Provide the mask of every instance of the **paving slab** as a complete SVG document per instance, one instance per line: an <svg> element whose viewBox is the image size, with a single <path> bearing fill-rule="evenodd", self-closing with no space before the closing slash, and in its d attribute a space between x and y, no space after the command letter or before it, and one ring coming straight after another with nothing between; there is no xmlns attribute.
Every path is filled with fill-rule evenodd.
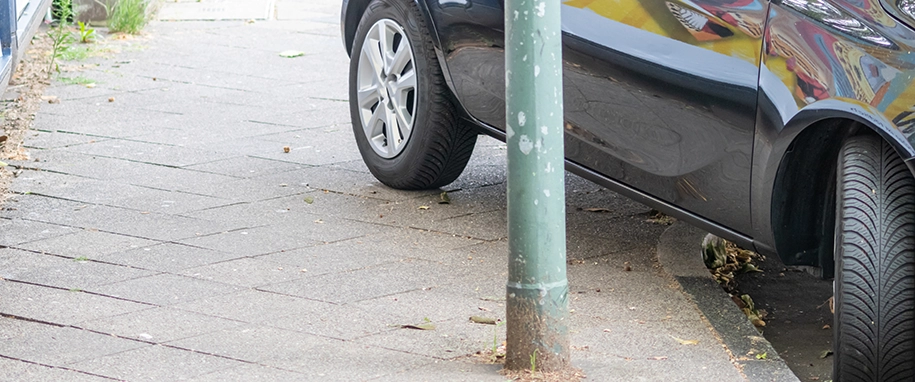
<svg viewBox="0 0 915 382"><path fill-rule="evenodd" d="M487 325L474 323L466 318L456 318L450 320L433 322L435 330L419 330L411 328L402 328L356 339L356 343L368 344L383 348L427 356L445 360L457 358L474 353L492 349L493 343L501 344L500 338L505 338L505 326ZM412 325L423 324L423 320L419 319Z"/></svg>
<svg viewBox="0 0 915 382"><path fill-rule="evenodd" d="M242 362L159 345L148 345L141 348L89 360L69 365L74 369L92 373L120 380L150 380L154 381L169 380L185 380L200 375L219 370L240 366L246 364Z"/></svg>
<svg viewBox="0 0 915 382"><path fill-rule="evenodd" d="M73 291L5 280L0 280L0 295L13 297L5 298L0 313L28 319L52 323L59 325L71 325L82 321L121 314L149 308L151 305L77 291Z"/></svg>
<svg viewBox="0 0 915 382"><path fill-rule="evenodd" d="M79 230L71 227L28 220L20 219L0 219L0 246L12 246L37 240L51 238L74 233Z"/></svg>
<svg viewBox="0 0 915 382"><path fill-rule="evenodd" d="M206 172L234 177L249 178L278 172L291 171L298 171L306 168L309 166L277 160L273 160L257 158L245 155L186 167L186 169Z"/></svg>
<svg viewBox="0 0 915 382"><path fill-rule="evenodd" d="M161 274L104 285L94 288L96 292L115 297L160 306L173 305L206 297L233 293L241 288L225 284L170 274ZM157 293L147 293L152 289Z"/></svg>
<svg viewBox="0 0 915 382"><path fill-rule="evenodd" d="M245 364L237 367L219 370L209 373L191 378L190 381L206 382L207 381L218 382L230 380L261 381L265 382L301 380L305 378L304 374L272 367L250 364Z"/></svg>
<svg viewBox="0 0 915 382"><path fill-rule="evenodd" d="M245 257L187 269L180 273L192 277L207 280L219 280L228 284L251 288L281 282L302 278L308 271L306 267L302 265L294 266L284 265L255 258Z"/></svg>
<svg viewBox="0 0 915 382"><path fill-rule="evenodd" d="M476 359L466 357L462 359L443 361L436 361L427 365L413 369L406 370L396 374L388 376L390 380L405 381L427 381L444 380L458 382L485 382L489 381L498 382L505 382L507 378L499 374L503 365L481 363Z"/></svg>
<svg viewBox="0 0 915 382"><path fill-rule="evenodd" d="M213 221L147 211L65 201L63 208L41 211L44 213L26 212L30 223L20 223L26 226L44 227L41 232L49 232L20 242L25 242L75 232L80 229L110 233L156 241L174 241L236 229L245 228L245 225L229 222Z"/></svg>
<svg viewBox="0 0 915 382"><path fill-rule="evenodd" d="M61 148L90 143L101 140L108 139L88 135L62 132L34 130L29 133L28 144L23 146L28 149L48 149Z"/></svg>
<svg viewBox="0 0 915 382"><path fill-rule="evenodd" d="M172 114L166 112L133 108L125 108L120 105L108 104L107 99L97 105L93 104L63 102L56 104L42 105L42 113L47 109L47 114L38 114L42 117L36 117L35 128L45 130L54 130L93 135L103 137L128 138L148 134L151 129L157 129L168 128ZM109 122L112 120L121 120L123 124L130 125L129 129L122 125L114 125ZM78 128L73 123L74 119L80 121Z"/></svg>
<svg viewBox="0 0 915 382"><path fill-rule="evenodd" d="M186 1L165 3L159 11L158 20L227 20L236 19L240 20L255 19L266 19L270 17L273 1L269 0L204 0L194 2Z"/></svg>
<svg viewBox="0 0 915 382"><path fill-rule="evenodd" d="M360 269L389 262L413 259L429 259L429 254L440 253L447 253L453 248L475 244L480 241L460 237L456 237L432 232L425 232L408 228L388 228L376 233L356 238L309 246L293 250L275 252L257 257L275 264L289 266L299 269L305 269L310 277L332 273L338 273ZM359 253L359 257L350 256L354 253Z"/></svg>
<svg viewBox="0 0 915 382"><path fill-rule="evenodd" d="M131 185L168 191L175 191L188 194L203 195L219 198L225 195L218 192L221 188L213 187L237 180L237 177L216 174L189 169L160 166L152 166L143 174L132 174L119 178L119 182Z"/></svg>
<svg viewBox="0 0 915 382"><path fill-rule="evenodd" d="M397 320L391 324L408 325L416 325L428 322L435 324L442 322L455 321L449 325L453 328L458 327L457 323L463 321L470 322L470 316L478 316L491 318L504 321L505 309L504 301L498 301L488 300L452 293L439 288L424 289L394 294L357 302L352 305L374 314L388 314ZM492 329L488 339L492 341ZM471 353L475 352L481 349L474 349ZM487 327L486 325L474 324L480 326Z"/></svg>
<svg viewBox="0 0 915 382"><path fill-rule="evenodd" d="M392 325L396 325L401 321L389 312L373 312L354 305L342 305L265 291L248 289L234 294L209 297L175 306L179 309L191 311L289 330L297 331L340 340L349 340L393 329Z"/></svg>
<svg viewBox="0 0 915 382"><path fill-rule="evenodd" d="M117 337L129 338L144 342L163 343L201 335L242 325L243 322L167 307L156 307L119 315L90 320L78 323L74 326Z"/></svg>
<svg viewBox="0 0 915 382"><path fill-rule="evenodd" d="M349 303L407 291L436 287L453 282L453 278L460 275L444 269L428 261L407 259L403 261L391 262L340 274L332 274L274 284L258 288L262 290L336 303ZM337 286L331 290L319 287L332 282Z"/></svg>
<svg viewBox="0 0 915 382"><path fill-rule="evenodd" d="M194 149L183 147L157 144L117 139L113 139L74 147L69 149L74 152L105 157L123 159L136 162L175 167L183 167L227 158L231 155L213 151Z"/></svg>
<svg viewBox="0 0 915 382"><path fill-rule="evenodd" d="M102 157L59 149L51 149L47 150L32 150L34 161L15 163L25 170L20 176L24 183L40 176L30 171L46 171L94 179L109 180L131 175L135 170L150 171L158 165L133 162L123 159ZM90 140L87 144L105 140L110 138L99 138ZM54 132L53 135L72 135L71 133L61 132ZM24 186L14 185L14 187L26 187Z"/></svg>
<svg viewBox="0 0 915 382"><path fill-rule="evenodd" d="M243 256L232 252L224 252L192 246L173 243L158 243L152 245L144 246L102 254L97 254L88 258L98 261L151 271L178 273L185 269L236 259Z"/></svg>
<svg viewBox="0 0 915 382"><path fill-rule="evenodd" d="M62 366L106 355L113 354L145 346L143 343L69 327L60 327L4 317L0 317L0 339L0 353L7 357L19 359L25 359L47 365L58 365Z"/></svg>
<svg viewBox="0 0 915 382"><path fill-rule="evenodd" d="M83 260L86 257L76 256L69 258L19 250L0 249L0 277L9 280L13 280L67 289L89 290L97 286L151 275L156 272L115 265Z"/></svg>
<svg viewBox="0 0 915 382"><path fill-rule="evenodd" d="M43 365L32 362L0 357L0 379L7 380L13 380L25 382L39 382L57 380L63 380L77 382L93 382L110 381L110 379L64 368Z"/></svg>
<svg viewBox="0 0 915 382"><path fill-rule="evenodd" d="M21 181L11 188L13 192L32 193L84 203L117 207L146 211L169 213L179 213L226 204L225 200L215 197L179 191L166 190L117 182L104 181L52 172L43 171L41 172L31 172Z"/></svg>
<svg viewBox="0 0 915 382"><path fill-rule="evenodd" d="M344 341L332 340L311 334L255 324L249 324L220 330L211 333L169 342L169 345L204 353L224 356L253 363L271 363L279 360L295 358L304 349L327 346L331 347ZM281 342L285 346L276 346Z"/></svg>
<svg viewBox="0 0 915 382"><path fill-rule="evenodd" d="M278 20L310 20L329 23L333 23L338 22L339 13L339 9L334 9L334 7L329 7L324 4L313 4L297 1L290 1L278 0L276 4Z"/></svg>
<svg viewBox="0 0 915 382"><path fill-rule="evenodd" d="M294 235L283 232L279 232L272 226L261 226L187 239L180 241L187 245L213 249L232 254L236 257L255 256L285 250L290 250L316 244L319 242L313 238L317 235L299 226ZM315 222L316 218L306 223L310 227L317 227L321 225Z"/></svg>
<svg viewBox="0 0 915 382"><path fill-rule="evenodd" d="M323 344L298 352L289 354L289 358L275 358L265 362L269 366L295 371L305 374L305 379L326 380L368 380L376 378L384 379L388 376L402 371L419 367L436 361L425 356L397 351L347 341L327 340ZM323 349L333 349L332 353Z"/></svg>

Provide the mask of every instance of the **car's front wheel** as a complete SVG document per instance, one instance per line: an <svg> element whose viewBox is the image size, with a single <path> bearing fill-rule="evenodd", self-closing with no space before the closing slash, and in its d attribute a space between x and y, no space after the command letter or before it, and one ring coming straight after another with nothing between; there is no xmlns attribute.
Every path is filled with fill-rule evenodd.
<svg viewBox="0 0 915 382"><path fill-rule="evenodd" d="M454 181L462 172L472 153L477 133L459 119L434 51L429 32L414 2L398 0L374 0L368 7L358 27L351 54L349 91L352 122L358 147L365 163L375 177L388 186L401 189L422 189L439 187Z"/></svg>
<svg viewBox="0 0 915 382"><path fill-rule="evenodd" d="M835 241L836 275L835 284L835 349L834 372L836 381L915 381L915 180L903 162L888 143L876 136L865 135L851 138L843 146L840 153L837 176L837 219Z"/></svg>

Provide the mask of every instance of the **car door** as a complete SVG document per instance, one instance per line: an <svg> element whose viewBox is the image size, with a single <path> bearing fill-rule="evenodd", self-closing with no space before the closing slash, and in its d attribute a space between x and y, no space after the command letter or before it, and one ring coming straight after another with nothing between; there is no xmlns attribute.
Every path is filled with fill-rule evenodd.
<svg viewBox="0 0 915 382"><path fill-rule="evenodd" d="M562 10L564 41L564 97L567 159L744 234L750 232L749 187L760 53L768 3L761 0L564 0ZM457 96L470 114L486 123L504 130L504 75L501 0L437 0L447 17L440 17L438 27L443 46L443 53ZM475 17L472 12L494 14L499 17Z"/></svg>

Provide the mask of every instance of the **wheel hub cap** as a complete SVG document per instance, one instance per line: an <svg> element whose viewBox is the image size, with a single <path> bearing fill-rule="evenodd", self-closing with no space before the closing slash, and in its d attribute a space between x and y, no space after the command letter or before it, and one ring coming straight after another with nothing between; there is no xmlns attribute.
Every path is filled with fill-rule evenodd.
<svg viewBox="0 0 915 382"><path fill-rule="evenodd" d="M411 136L417 104L416 81L413 50L402 27L395 20L383 19L375 23L369 30L359 53L356 81L360 120L362 124L362 131L375 152L383 158L394 158L403 151Z"/></svg>

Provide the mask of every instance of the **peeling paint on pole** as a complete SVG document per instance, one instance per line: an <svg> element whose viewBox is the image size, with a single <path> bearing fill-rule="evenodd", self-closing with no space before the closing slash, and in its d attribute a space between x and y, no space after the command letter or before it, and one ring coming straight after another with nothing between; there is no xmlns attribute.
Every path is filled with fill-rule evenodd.
<svg viewBox="0 0 915 382"><path fill-rule="evenodd" d="M508 168L509 276L507 286L507 345L506 368L516 370L531 368L532 354L536 354L536 369L545 371L556 370L569 365L569 337L568 284L566 274L564 165L563 134L560 0L505 0L506 82L506 120L518 124L507 128ZM551 130L560 134L548 134Z"/></svg>

